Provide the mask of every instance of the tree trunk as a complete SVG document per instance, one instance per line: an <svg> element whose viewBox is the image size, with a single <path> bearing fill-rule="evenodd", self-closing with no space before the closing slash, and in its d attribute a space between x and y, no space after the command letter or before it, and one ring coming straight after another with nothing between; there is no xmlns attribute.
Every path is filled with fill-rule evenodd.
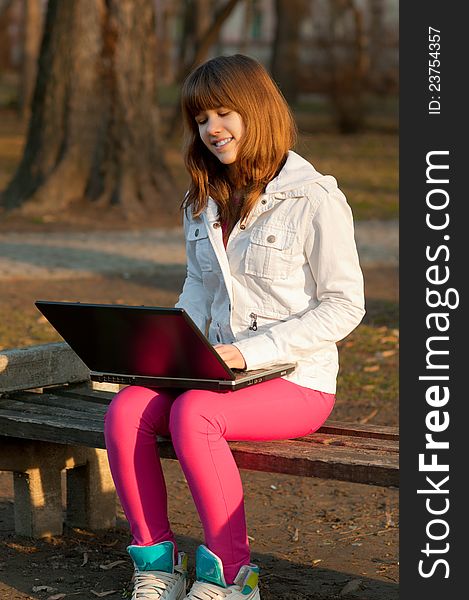
<svg viewBox="0 0 469 600"><path fill-rule="evenodd" d="M209 50L217 40L223 26L232 13L234 9L240 0L226 0L226 2L215 11L212 20L207 26L205 30L199 31L199 36L195 43L193 57L182 65L178 74L177 80L180 84L191 71L206 60Z"/></svg>
<svg viewBox="0 0 469 600"><path fill-rule="evenodd" d="M21 74L18 110L20 117L26 121L30 116L31 103L37 72L37 65L42 34L42 21L43 21L41 4L41 0L23 0L22 62L21 67Z"/></svg>
<svg viewBox="0 0 469 600"><path fill-rule="evenodd" d="M368 10L370 14L369 43L370 69L370 82L374 89L384 94L386 90L384 85L383 66L382 62L385 36L386 35L385 28L383 23L385 11L383 0L368 0Z"/></svg>
<svg viewBox="0 0 469 600"><path fill-rule="evenodd" d="M159 81L167 85L172 83L174 78L174 72L173 55L174 43L171 28L175 3L170 3L164 0L156 0L155 4L156 20L156 46Z"/></svg>
<svg viewBox="0 0 469 600"><path fill-rule="evenodd" d="M11 17L13 0L0 0L0 71L6 71L11 70L11 41L10 37Z"/></svg>
<svg viewBox="0 0 469 600"><path fill-rule="evenodd" d="M212 6L213 0L187 0L183 3L182 26L182 33L179 44L178 73L184 72L188 65L193 64L197 45L209 29L211 22Z"/></svg>
<svg viewBox="0 0 469 600"><path fill-rule="evenodd" d="M217 40L223 26L240 0L227 0L224 4L215 11L211 22L205 31L200 34L200 38L196 41L192 58L187 62L180 65L176 80L177 84L181 84L190 72L206 60L210 50ZM166 138L170 141L180 130L181 125L180 120L180 96L177 102L166 132Z"/></svg>
<svg viewBox="0 0 469 600"><path fill-rule="evenodd" d="M176 214L179 203L162 155L156 100L155 28L153 0L75 0L71 2L49 0L27 142L21 164L2 198L2 204L9 209L21 207L21 213L32 214L57 213L77 203L81 206L118 207L123 216L130 220L161 213Z"/></svg>
<svg viewBox="0 0 469 600"><path fill-rule="evenodd" d="M274 78L288 102L293 105L298 101L299 91L299 77L301 66L300 56L301 40L301 23L306 18L308 11L307 1L303 0L276 0L275 4L277 20L271 65L271 71Z"/></svg>
<svg viewBox="0 0 469 600"><path fill-rule="evenodd" d="M253 0L244 0L244 13L243 18L241 22L241 29L239 37L240 41L239 47L239 51L241 54L245 54L249 52L249 45L251 37L251 32L254 15L254 5Z"/></svg>
<svg viewBox="0 0 469 600"><path fill-rule="evenodd" d="M331 79L330 94L338 125L341 133L350 134L358 132L363 127L365 114L365 91L369 69L369 57L364 24L363 11L355 4L354 0L334 0L331 4L332 15L331 22L331 32L330 63ZM338 35L337 31L345 31L345 34Z"/></svg>

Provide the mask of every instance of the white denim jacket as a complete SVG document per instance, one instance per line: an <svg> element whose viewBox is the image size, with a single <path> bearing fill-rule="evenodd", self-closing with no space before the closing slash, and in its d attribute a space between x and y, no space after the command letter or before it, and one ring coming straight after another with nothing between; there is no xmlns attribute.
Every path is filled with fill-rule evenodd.
<svg viewBox="0 0 469 600"><path fill-rule="evenodd" d="M320 175L311 164L294 152L290 152L280 174L269 183L244 225L238 222L231 233L225 250L215 202L210 197L206 209L200 218L193 218L189 209L185 211L184 225L186 238L187 276L177 306L185 309L203 332L208 332L210 343L234 343L244 356L248 369L256 369L275 362L297 362L295 372L284 378L303 386L335 394L338 360L336 342L348 335L360 322L364 314L363 280L355 243L351 210L333 177Z"/></svg>

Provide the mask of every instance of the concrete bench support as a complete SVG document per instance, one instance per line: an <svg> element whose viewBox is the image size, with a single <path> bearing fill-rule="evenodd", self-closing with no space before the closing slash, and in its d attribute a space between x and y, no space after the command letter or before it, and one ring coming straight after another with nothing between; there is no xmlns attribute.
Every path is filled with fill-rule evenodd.
<svg viewBox="0 0 469 600"><path fill-rule="evenodd" d="M110 473L105 450L99 449L12 438L3 438L0 460L0 470L14 472L14 489L15 529L17 534L32 537L43 537L62 534L64 519L62 499L61 473L65 468L67 485L65 521L68 525L95 530L108 528L115 525L117 499L113 482Z"/></svg>

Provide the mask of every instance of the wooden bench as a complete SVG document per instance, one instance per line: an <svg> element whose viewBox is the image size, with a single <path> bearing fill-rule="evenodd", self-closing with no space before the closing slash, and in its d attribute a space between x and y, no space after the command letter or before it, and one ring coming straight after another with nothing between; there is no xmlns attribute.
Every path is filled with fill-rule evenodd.
<svg viewBox="0 0 469 600"><path fill-rule="evenodd" d="M90 384L88 369L64 342L0 352L0 471L13 471L14 477L15 529L18 534L36 537L61 534L63 525L62 481L66 472L66 522L71 526L93 529L111 528L115 523L117 501L104 447L103 418L108 404L119 387L106 384ZM245 469L325 478L383 486L399 486L398 429L393 427L349 424L329 421L315 433L299 439L268 442L231 442L230 446L239 467ZM158 442L161 456L170 459L176 458L170 439L160 438Z"/></svg>

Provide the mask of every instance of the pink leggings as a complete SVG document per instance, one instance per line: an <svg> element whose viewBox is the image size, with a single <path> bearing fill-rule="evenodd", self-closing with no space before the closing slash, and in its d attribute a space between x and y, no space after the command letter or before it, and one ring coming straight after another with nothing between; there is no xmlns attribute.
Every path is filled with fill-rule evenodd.
<svg viewBox="0 0 469 600"><path fill-rule="evenodd" d="M190 390L183 393L135 386L125 387L114 398L105 417L105 439L113 480L136 545L150 545L164 541L175 541L167 516L167 493L155 437L171 435L173 445L185 475L203 526L206 546L222 559L226 581L232 583L240 567L250 562L250 557L245 518L242 485L239 472L227 442L233 440L270 440L300 437L316 430L325 422L333 407L334 395L305 388L282 379L276 379L234 392L223 393L200 390Z"/></svg>

